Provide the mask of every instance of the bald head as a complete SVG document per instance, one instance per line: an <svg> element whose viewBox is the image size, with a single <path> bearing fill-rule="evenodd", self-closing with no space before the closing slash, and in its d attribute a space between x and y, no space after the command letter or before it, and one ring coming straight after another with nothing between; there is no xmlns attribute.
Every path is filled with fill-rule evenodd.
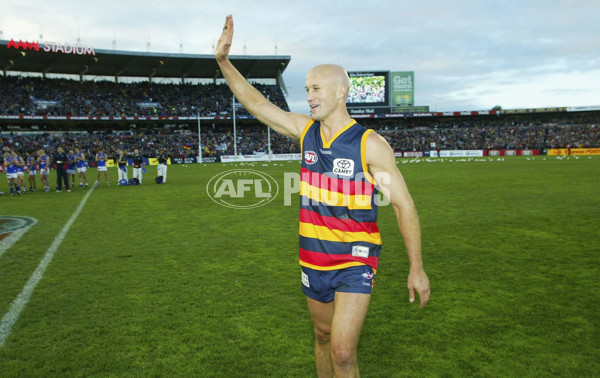
<svg viewBox="0 0 600 378"><path fill-rule="evenodd" d="M330 64L324 64L313 67L307 76L307 83L310 77L312 80L317 79L317 81L323 82L336 87L336 90L341 90L340 95L343 96L344 104L350 88L350 80L346 71L344 68L338 65Z"/></svg>

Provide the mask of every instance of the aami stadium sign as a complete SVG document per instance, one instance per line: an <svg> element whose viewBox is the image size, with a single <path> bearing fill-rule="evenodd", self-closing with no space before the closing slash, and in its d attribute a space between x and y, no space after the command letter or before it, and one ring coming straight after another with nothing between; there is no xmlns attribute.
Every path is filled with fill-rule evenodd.
<svg viewBox="0 0 600 378"><path fill-rule="evenodd" d="M77 43L75 44L66 44L54 42L44 42L42 45L38 42L32 42L19 40L17 43L12 38L7 45L7 48L40 51L40 49L47 52L82 55L95 55L95 51L93 47Z"/></svg>

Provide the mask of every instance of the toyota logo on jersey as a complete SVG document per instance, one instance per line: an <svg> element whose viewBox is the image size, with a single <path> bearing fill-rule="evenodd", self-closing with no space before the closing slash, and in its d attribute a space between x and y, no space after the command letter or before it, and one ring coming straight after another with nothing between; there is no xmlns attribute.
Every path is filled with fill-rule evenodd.
<svg viewBox="0 0 600 378"><path fill-rule="evenodd" d="M317 154L313 151L306 151L304 154L304 159L306 163L307 164L311 165L317 162L318 160L318 158Z"/></svg>
<svg viewBox="0 0 600 378"><path fill-rule="evenodd" d="M341 176L345 176L350 177L354 175L354 161L350 159L336 158L333 162L333 173Z"/></svg>

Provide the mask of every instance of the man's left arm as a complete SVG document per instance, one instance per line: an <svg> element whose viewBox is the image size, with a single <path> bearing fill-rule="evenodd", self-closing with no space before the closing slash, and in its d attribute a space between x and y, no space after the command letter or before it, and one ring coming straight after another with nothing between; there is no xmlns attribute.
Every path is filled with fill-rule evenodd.
<svg viewBox="0 0 600 378"><path fill-rule="evenodd" d="M403 237L410 263L410 269L408 277L409 300L414 303L416 290L419 295L421 309L429 302L430 290L429 280L423 268L421 249L421 234L420 223L415 205L403 177L397 167L394 152L385 139L376 133L372 133L367 137L366 160L370 174L374 177L380 190L390 202L396 215L399 229Z"/></svg>

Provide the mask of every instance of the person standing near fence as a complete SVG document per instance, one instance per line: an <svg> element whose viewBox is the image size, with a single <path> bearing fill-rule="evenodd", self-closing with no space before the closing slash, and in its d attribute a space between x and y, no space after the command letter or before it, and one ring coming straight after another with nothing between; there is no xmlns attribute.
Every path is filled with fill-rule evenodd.
<svg viewBox="0 0 600 378"><path fill-rule="evenodd" d="M9 150L6 150L3 155L4 164L4 168L8 182L10 192L12 197L16 195L14 194L21 195L21 191L17 179L18 181L16 158L13 154L13 152Z"/></svg>
<svg viewBox="0 0 600 378"><path fill-rule="evenodd" d="M108 187L109 183L107 168L107 155L101 147L96 154L95 159L97 167L97 181L96 185L100 186L100 178L102 171L104 174L105 182Z"/></svg>
<svg viewBox="0 0 600 378"><path fill-rule="evenodd" d="M67 191L70 192L69 181L67 170L67 166L69 162L69 159L63 148L64 147L58 147L56 156L55 154L54 163L56 164L57 180L57 192L62 192L63 182Z"/></svg>
<svg viewBox="0 0 600 378"><path fill-rule="evenodd" d="M162 177L162 183L166 183L167 179L167 166L169 157L167 151L166 147L162 152L159 153L157 157L158 161L157 172L158 177Z"/></svg>
<svg viewBox="0 0 600 378"><path fill-rule="evenodd" d="M26 159L26 167L28 174L28 182L29 186L28 190L32 191L36 191L37 190L36 185L37 163L37 159L36 159L35 152L33 153L28 153Z"/></svg>
<svg viewBox="0 0 600 378"><path fill-rule="evenodd" d="M50 163L50 159L43 149L38 151L38 161L37 159L39 170L40 176L40 180L44 186L44 191L49 193L49 177Z"/></svg>
<svg viewBox="0 0 600 378"><path fill-rule="evenodd" d="M87 173L86 175L87 168L87 164L85 159L85 155L79 148L75 148L75 155L74 155L76 163L76 169L78 173L79 179L79 188L83 188L83 183L85 181L85 187L88 188Z"/></svg>
<svg viewBox="0 0 600 378"><path fill-rule="evenodd" d="M134 154L132 158L133 168L133 179L137 179L140 185L142 183L143 169L145 164L143 158L140 154L139 150L135 148L134 153Z"/></svg>
<svg viewBox="0 0 600 378"><path fill-rule="evenodd" d="M69 160L67 166L67 173L70 186L68 187L72 188L75 187L75 175L76 169L75 154L73 150L69 150L68 154L68 158Z"/></svg>
<svg viewBox="0 0 600 378"><path fill-rule="evenodd" d="M117 156L115 160L117 164L118 172L118 182L120 185L122 180L128 181L128 166L127 168L128 163L127 156L122 149L120 149Z"/></svg>

